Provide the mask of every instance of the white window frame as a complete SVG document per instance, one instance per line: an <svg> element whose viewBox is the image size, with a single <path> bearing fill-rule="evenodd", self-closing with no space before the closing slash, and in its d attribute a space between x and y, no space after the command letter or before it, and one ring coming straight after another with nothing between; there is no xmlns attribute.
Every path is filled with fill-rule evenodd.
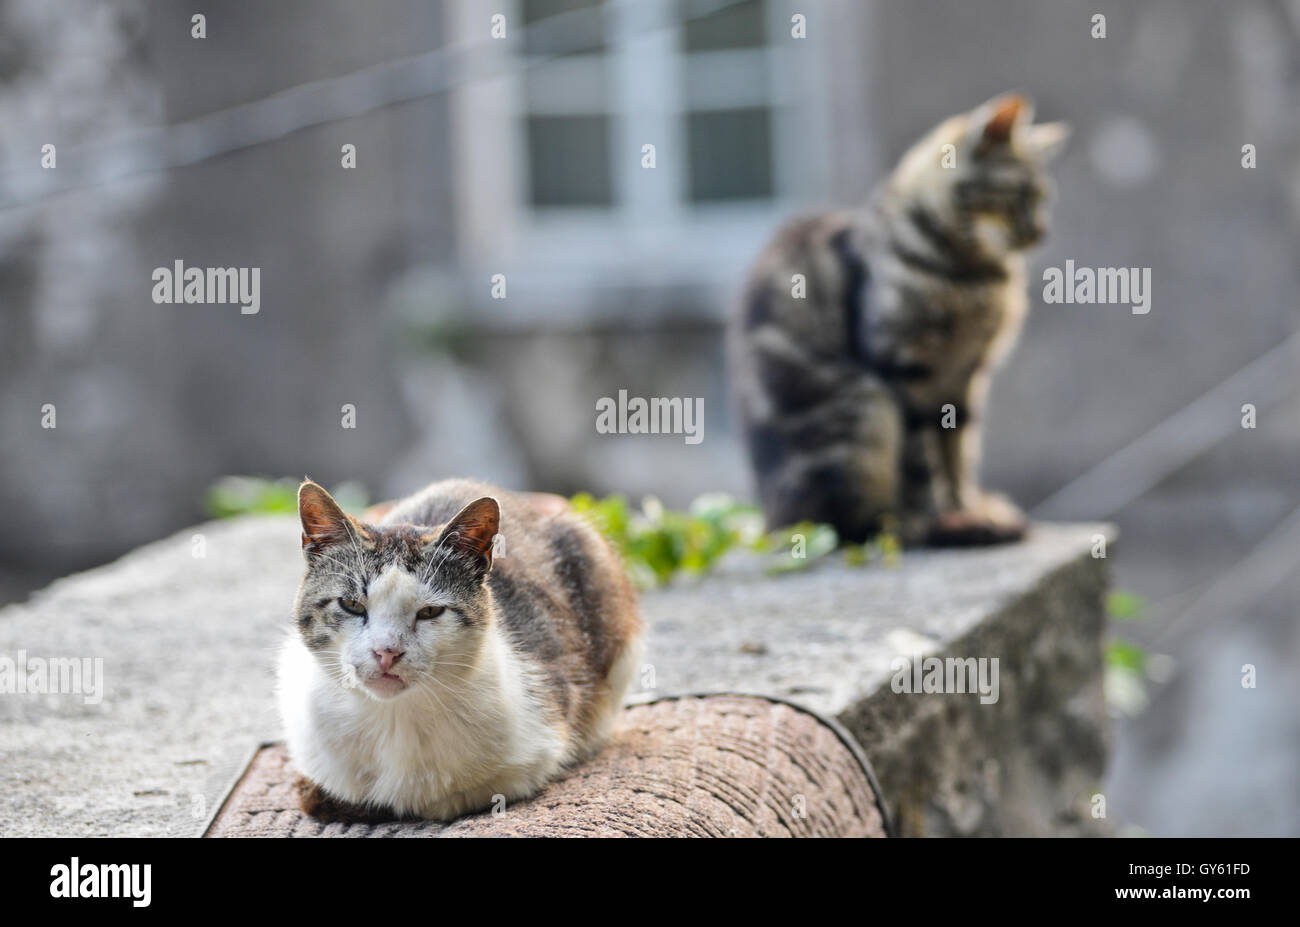
<svg viewBox="0 0 1300 927"><path fill-rule="evenodd" d="M490 9L477 0L448 0L448 41L474 48L474 73L496 76L473 77L452 91L450 101L460 267L475 277L501 273L552 304L580 312L573 300L602 283L656 286L671 284L728 285L753 258L776 224L802 206L828 199L830 172L830 30L818 22L803 40L790 39L791 17L803 5L793 0L767 0L769 43L766 47L686 54L675 18L677 0L606 0L612 19L606 47L612 128L612 205L607 208L534 208L528 200L527 142L524 125L525 104L527 69L522 69L522 20L520 0L501 0ZM685 172L688 168L683 114L693 109L681 92L686 66L726 69L747 55L766 58L767 88L755 88L751 99L714 100L715 109L761 104L772 113L773 198L754 201L689 202ZM493 12L507 15L507 39L487 40ZM656 169L640 167L642 144L656 145Z"/></svg>

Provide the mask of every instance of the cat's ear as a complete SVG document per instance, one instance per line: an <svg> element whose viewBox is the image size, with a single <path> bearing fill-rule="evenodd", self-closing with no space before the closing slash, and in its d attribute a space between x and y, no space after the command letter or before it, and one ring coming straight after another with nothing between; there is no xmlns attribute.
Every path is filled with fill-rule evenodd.
<svg viewBox="0 0 1300 927"><path fill-rule="evenodd" d="M1029 99L1022 95L1013 93L995 98L982 105L974 111L972 128L984 144L1004 144L1009 143L1016 128L1032 121L1033 105Z"/></svg>
<svg viewBox="0 0 1300 927"><path fill-rule="evenodd" d="M1039 160L1045 162L1054 158L1062 151L1072 132L1068 123L1058 121L1030 126L1024 133L1025 144L1028 150Z"/></svg>
<svg viewBox="0 0 1300 927"><path fill-rule="evenodd" d="M491 568L494 539L499 532L500 510L497 500L491 497L482 497L464 507L445 527L435 544L435 548L445 546L459 550L481 560L485 571Z"/></svg>
<svg viewBox="0 0 1300 927"><path fill-rule="evenodd" d="M338 505L325 489L308 479L300 485L298 493L298 505L302 528L302 544L304 552L309 555L319 553L330 547L350 540L354 535L352 520Z"/></svg>

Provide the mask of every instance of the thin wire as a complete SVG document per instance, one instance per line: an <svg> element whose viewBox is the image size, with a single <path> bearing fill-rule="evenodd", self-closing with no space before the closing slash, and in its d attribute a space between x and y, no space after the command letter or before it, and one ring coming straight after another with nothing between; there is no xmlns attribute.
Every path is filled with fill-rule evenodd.
<svg viewBox="0 0 1300 927"><path fill-rule="evenodd" d="M383 63L348 74L301 84L268 96L176 124L140 130L99 145L68 149L58 171L11 167L0 174L0 211L22 208L76 192L205 161L238 150L272 142L303 129L345 120L384 108L433 96L474 81L521 71L590 47L593 27L605 36L608 17L618 4L607 3L559 13L507 32L516 49L532 44L550 51L506 58L512 67L489 66L476 53L498 39L464 43ZM1299 332L1078 477L1034 507L1035 516L1088 514L1092 517L1109 518L1215 444L1235 428L1235 416L1223 415L1224 402L1265 396L1286 382L1286 373L1295 369ZM651 27L646 32L700 19L750 0L695 0L687 16Z"/></svg>
<svg viewBox="0 0 1300 927"><path fill-rule="evenodd" d="M1276 588L1295 572L1296 565L1300 562L1300 507L1297 507L1243 557L1215 579L1188 607L1179 611L1163 624L1154 637L1153 643L1159 643L1168 639L1173 629L1182 627L1185 636L1200 629L1213 619L1223 619L1241 612Z"/></svg>
<svg viewBox="0 0 1300 927"><path fill-rule="evenodd" d="M431 97L471 82L527 70L572 53L590 49L592 31L607 35L607 17L633 0L622 0L555 14L518 29L507 26L507 38L463 43L375 65L352 73L297 85L254 101L219 110L185 122L133 131L101 144L80 146L61 152L58 170L41 170L34 157L0 171L0 212L22 208L73 193L205 161L231 152L265 144L307 128L337 122L396 105ZM644 34L700 19L751 0L693 0L687 16L657 23L643 30ZM495 42L510 42L521 54L508 56L486 56L475 54ZM490 9L484 8L484 33L488 33ZM523 51L529 45L546 52Z"/></svg>
<svg viewBox="0 0 1300 927"><path fill-rule="evenodd" d="M1249 401L1259 409L1290 394L1294 371L1300 367L1300 330L1276 346L1221 381L1186 406L1158 423L1144 434L1100 461L1032 508L1036 517L1071 517L1110 518L1236 430L1240 430L1240 406Z"/></svg>

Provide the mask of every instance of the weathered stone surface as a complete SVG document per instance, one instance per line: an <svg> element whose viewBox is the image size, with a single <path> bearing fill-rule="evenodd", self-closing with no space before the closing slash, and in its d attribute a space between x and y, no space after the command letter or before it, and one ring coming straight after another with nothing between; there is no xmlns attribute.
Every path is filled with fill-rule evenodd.
<svg viewBox="0 0 1300 927"><path fill-rule="evenodd" d="M911 835L1098 833L1087 803L1100 786L1107 753L1105 709L1102 692L1105 561L1090 556L1093 537L1112 533L1107 525L1039 525L1027 544L968 551L916 551L906 553L897 567L845 568L832 564L776 579L722 577L656 594L646 602L653 629L651 653L656 685L662 691L746 691L787 697L839 719L857 737L874 767L901 833ZM985 705L973 694L918 695L893 692L894 660L916 655L998 659L998 701Z"/></svg>
<svg viewBox="0 0 1300 927"><path fill-rule="evenodd" d="M1105 561L1090 558L1092 538L1106 527L1039 525L1027 544L974 551L908 552L896 567L827 564L774 579L737 571L645 596L644 610L652 629L647 674L656 694L726 691L780 695L839 718L862 742L903 833L947 834L1093 832L1086 804L1101 778L1106 753L1101 685L1101 635ZM246 518L202 525L136 551L114 564L58 581L25 603L0 611L0 656L102 658L105 695L97 705L78 695L0 695L0 835L196 835L257 743L278 737L271 668L301 568L296 522L289 518ZM891 660L918 652L942 656L999 658L999 699L983 706L977 695L908 695L891 691ZM200 535L206 556L193 555Z"/></svg>

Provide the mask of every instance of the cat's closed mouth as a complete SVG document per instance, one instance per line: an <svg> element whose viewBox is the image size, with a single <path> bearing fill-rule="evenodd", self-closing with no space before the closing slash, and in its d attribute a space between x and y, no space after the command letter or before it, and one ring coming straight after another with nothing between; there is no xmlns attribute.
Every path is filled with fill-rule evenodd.
<svg viewBox="0 0 1300 927"><path fill-rule="evenodd" d="M397 675L390 673L383 673L371 677L365 680L365 685L373 692L381 697L390 698L405 690L408 684Z"/></svg>

